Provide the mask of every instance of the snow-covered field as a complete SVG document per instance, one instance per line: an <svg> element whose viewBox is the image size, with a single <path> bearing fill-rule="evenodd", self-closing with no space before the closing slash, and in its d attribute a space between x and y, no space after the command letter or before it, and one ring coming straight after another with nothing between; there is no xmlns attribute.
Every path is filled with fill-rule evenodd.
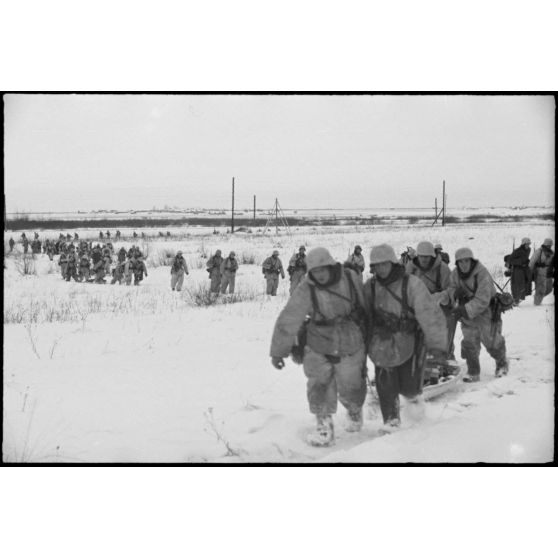
<svg viewBox="0 0 558 558"><path fill-rule="evenodd" d="M364 430L354 435L343 431L344 413L341 406L336 417L337 444L327 449L310 448L303 439L314 422L307 409L303 369L289 361L281 372L270 366L268 351L274 320L288 298L288 281L282 281L277 298L266 298L260 264L273 248L279 248L284 264L299 245L328 247L336 258L343 261L354 244L362 244L366 255L373 244L390 241L398 252L424 239L441 242L451 256L459 246L469 245L499 283L503 284L503 257L522 236L530 236L536 248L546 236L555 237L553 224L518 224L437 228L422 227L298 229L293 236L229 235L193 235L180 241L155 240L145 244L149 274L140 287L65 283L60 277L57 266L42 254L33 262L35 274L21 274L21 254L6 257L4 275L4 376L3 458L7 461L42 462L473 462L546 462L554 456L554 299L552 295L536 308L530 296L520 307L504 315L504 333L512 366L508 377L497 380L493 377L494 363L483 349L481 354L482 382L473 386L462 384L452 393L427 404L426 418L416 423L403 413L404 428L396 434L378 437L379 412L372 404L367 406ZM236 251L242 264L237 277L237 296L206 307L195 304L208 281L204 260L218 248ZM182 293L170 292L169 255L182 248L191 270Z"/></svg>

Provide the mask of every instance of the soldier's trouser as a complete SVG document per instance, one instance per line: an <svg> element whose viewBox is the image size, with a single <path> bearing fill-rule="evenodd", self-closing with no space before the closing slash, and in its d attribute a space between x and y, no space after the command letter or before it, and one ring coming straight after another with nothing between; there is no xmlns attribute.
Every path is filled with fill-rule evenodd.
<svg viewBox="0 0 558 558"><path fill-rule="evenodd" d="M102 267L95 271L95 282L98 283L104 282L105 271L104 267Z"/></svg>
<svg viewBox="0 0 558 558"><path fill-rule="evenodd" d="M120 285L123 279L123 275L122 271L120 271L118 267L116 268L115 268L112 280L111 279L111 284L115 284L117 281Z"/></svg>
<svg viewBox="0 0 558 558"><path fill-rule="evenodd" d="M134 272L134 285L138 286L143 279L143 271L138 271L140 272Z"/></svg>
<svg viewBox="0 0 558 558"><path fill-rule="evenodd" d="M79 277L80 281L86 281L88 280L90 276L90 272L89 268L81 267L80 266L79 273Z"/></svg>
<svg viewBox="0 0 558 558"><path fill-rule="evenodd" d="M546 268L536 268L535 286L534 303L536 305L540 305L544 297L552 292L552 287L553 281L552 277L546 277Z"/></svg>
<svg viewBox="0 0 558 558"><path fill-rule="evenodd" d="M527 267L515 267L512 269L511 284L511 291L514 301L518 302L525 299L526 296L530 295L530 269Z"/></svg>
<svg viewBox="0 0 558 558"><path fill-rule="evenodd" d="M67 270L66 271L66 275L65 280L69 282L72 278L77 282L81 281L80 280L78 276L76 268L68 266Z"/></svg>
<svg viewBox="0 0 558 558"><path fill-rule="evenodd" d="M422 393L425 360L423 350L419 348L418 356L413 355L410 359L398 366L386 368L379 367L375 367L375 383L383 419L384 423L388 423L391 419L400 419L399 408L400 408L399 397L400 394L408 398L413 398Z"/></svg>
<svg viewBox="0 0 558 558"><path fill-rule="evenodd" d="M225 294L228 286L229 294L234 294L235 282L235 273L229 273L225 272L222 277L221 284L221 294Z"/></svg>
<svg viewBox="0 0 558 558"><path fill-rule="evenodd" d="M295 270L291 276L290 281L290 292L291 296L292 294L300 282L304 277L306 273L302 270Z"/></svg>
<svg viewBox="0 0 558 558"><path fill-rule="evenodd" d="M220 273L216 273L211 275L210 280L211 280L210 287L210 291L213 293L219 293L222 279Z"/></svg>
<svg viewBox="0 0 558 558"><path fill-rule="evenodd" d="M322 416L336 413L338 397L344 407L351 412L357 412L363 405L366 394L366 386L364 370L366 356L363 348L352 355L340 357L339 362L332 362L327 356L315 352L306 345L303 363L303 369L307 379L307 396L310 412Z"/></svg>
<svg viewBox="0 0 558 558"><path fill-rule="evenodd" d="M185 274L184 270L180 270L179 272L173 273L171 275L171 289L175 289L178 291L180 291L182 287L184 280Z"/></svg>
<svg viewBox="0 0 558 558"><path fill-rule="evenodd" d="M279 282L279 278L278 274L273 273L266 275L266 294L269 295L276 296Z"/></svg>
<svg viewBox="0 0 558 558"><path fill-rule="evenodd" d="M502 362L506 355L506 349L505 340L501 333L502 329L502 319L495 323L491 319L489 312L471 320L462 321L461 327L463 336L461 347L461 357L467 361L468 375L480 375L480 365L479 356L482 342L490 356L498 363Z"/></svg>

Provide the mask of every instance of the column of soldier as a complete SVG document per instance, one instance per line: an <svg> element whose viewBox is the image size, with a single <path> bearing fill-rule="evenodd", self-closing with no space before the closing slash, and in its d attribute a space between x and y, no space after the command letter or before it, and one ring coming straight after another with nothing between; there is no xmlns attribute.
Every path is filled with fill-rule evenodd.
<svg viewBox="0 0 558 558"><path fill-rule="evenodd" d="M370 278L363 283L364 261L361 247L357 245L345 264L336 261L325 247L313 248L306 257L304 246L290 261L291 295L275 324L270 348L271 364L281 370L288 356L302 366L307 379L307 397L310 412L316 416L316 427L308 436L308 443L317 446L329 446L335 440L333 418L339 400L346 410L345 431L360 431L363 425L363 409L367 388L367 357L374 364L374 380L383 420L382 434L400 427L400 395L407 399L410 415L421 416L424 412L423 390L427 370L456 367L453 341L456 327L459 322L462 330L461 355L467 366L466 382L479 382L481 370L479 357L482 344L495 362L495 377L506 375L509 369L505 340L502 334L502 313L516 305L527 296L526 268L535 282L535 305L554 290L554 256L552 239L546 239L529 260L530 240L526 238L518 249L506 259L512 281L512 295L503 292L468 246L455 251L455 269L449 270L449 255L439 246L423 240L415 249L409 248L398 258L392 246L383 244L372 247L370 254ZM275 252L264 264L264 272L276 274L281 267ZM521 284L513 285L514 275L522 278Z"/></svg>
<svg viewBox="0 0 558 558"><path fill-rule="evenodd" d="M79 239L79 235L75 232L73 237L69 234L65 235L61 233L56 241L47 238L43 244L39 239L38 233L34 233L34 240L29 242L26 235L22 232L21 239L25 255L30 245L33 254L40 254L42 249L52 262L57 255L62 278L67 281L85 282L102 284L107 283L107 275L111 284L139 285L148 274L140 247L133 245L127 251L123 246L115 255L115 248L110 240L105 243L93 245L93 242ZM11 237L9 243L11 253L16 242ZM121 240L121 234L118 230L115 235L115 240ZM104 236L99 238L111 238L108 230Z"/></svg>

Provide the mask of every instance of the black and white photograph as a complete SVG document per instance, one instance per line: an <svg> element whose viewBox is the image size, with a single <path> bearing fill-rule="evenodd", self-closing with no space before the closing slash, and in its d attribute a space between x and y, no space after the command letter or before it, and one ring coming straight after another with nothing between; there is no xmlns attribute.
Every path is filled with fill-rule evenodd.
<svg viewBox="0 0 558 558"><path fill-rule="evenodd" d="M7 93L3 95L4 240L3 463L24 464L543 464L554 460L555 325L555 98L544 94L486 94L104 93Z"/></svg>

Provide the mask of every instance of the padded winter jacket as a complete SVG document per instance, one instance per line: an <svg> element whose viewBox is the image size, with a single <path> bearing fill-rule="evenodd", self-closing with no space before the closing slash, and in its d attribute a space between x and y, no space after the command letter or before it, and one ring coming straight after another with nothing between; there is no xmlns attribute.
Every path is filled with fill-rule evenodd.
<svg viewBox="0 0 558 558"><path fill-rule="evenodd" d="M434 298L439 304L446 305L449 303L449 297L446 291L450 283L450 270L447 264L443 262L439 254L434 260L433 265L427 269L422 268L417 257L407 263L406 270L409 275L414 275L423 281L427 288Z"/></svg>
<svg viewBox="0 0 558 558"><path fill-rule="evenodd" d="M402 305L388 290L392 291L402 301L403 276L384 286L376 278L370 279L364 284L364 294L366 302L366 307L371 319L371 336L367 350L370 358L377 367L388 368L398 366L411 358L415 350L416 332L402 331L390 332L375 325L374 320L375 312L379 310L401 318L404 314ZM427 349L447 351L447 330L446 319L439 305L431 295L422 280L412 275L408 275L407 291L407 304L424 335L424 341ZM371 291L374 284L374 292Z"/></svg>
<svg viewBox="0 0 558 558"><path fill-rule="evenodd" d="M473 260L473 268L467 278L460 277L458 271L458 267L453 269L450 276L450 286L448 290L452 300L459 304L460 290L469 300L464 304L469 320L464 319L465 322L473 320L478 317L485 317L489 315L490 311L490 304L491 300L496 293L493 281L487 269L477 260Z"/></svg>
<svg viewBox="0 0 558 558"><path fill-rule="evenodd" d="M282 263L280 258L271 256L265 259L262 265L262 269L265 273L266 276L270 274L274 274L281 275L284 279L285 275Z"/></svg>
<svg viewBox="0 0 558 558"><path fill-rule="evenodd" d="M349 316L354 308L358 307L364 311L364 300L362 292L362 284L353 270L343 270L339 263L336 269L339 279L332 285L323 287L314 282L310 273L302 279L277 319L272 336L270 355L277 357L287 357L295 343L298 332L308 315L311 318L307 328L307 344L314 352L325 355L342 356L351 355L364 348L364 339L360 328ZM317 307L313 305L312 287L316 296Z"/></svg>
<svg viewBox="0 0 558 558"><path fill-rule="evenodd" d="M224 272L232 273L236 273L236 270L237 272L239 266L236 257L232 258L228 257L222 261L220 268L221 274L226 273Z"/></svg>

